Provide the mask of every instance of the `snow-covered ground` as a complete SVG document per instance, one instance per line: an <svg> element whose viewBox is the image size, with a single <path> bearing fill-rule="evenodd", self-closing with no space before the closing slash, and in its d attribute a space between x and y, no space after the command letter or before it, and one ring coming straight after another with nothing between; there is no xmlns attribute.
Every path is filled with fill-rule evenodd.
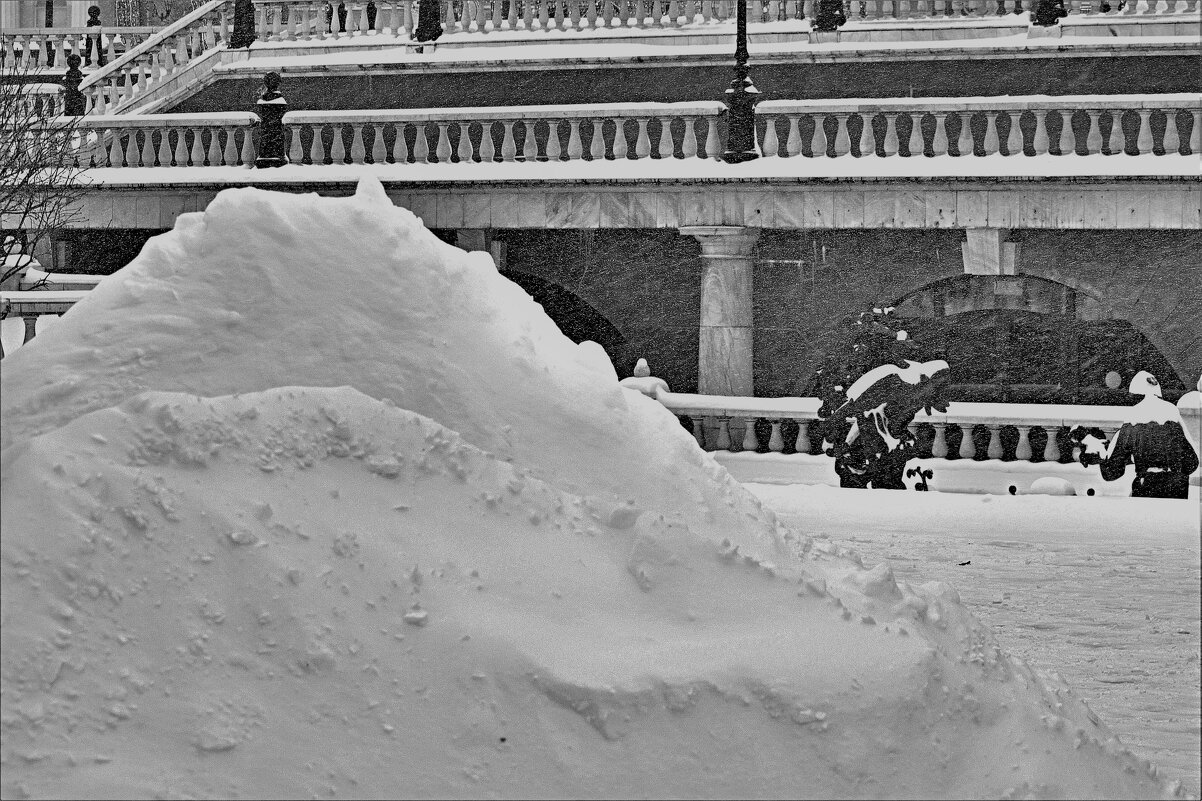
<svg viewBox="0 0 1202 801"><path fill-rule="evenodd" d="M1183 793L1124 747L1066 684L1008 655L947 584L897 581L888 565L866 570L814 522L788 527L715 462L658 402L619 386L611 364L595 343L574 344L486 258L441 243L369 179L351 199L232 189L148 244L139 257L0 366L1 679L3 797L354 796L1166 797ZM355 281L331 280L326 264L355 264Z"/></svg>
<svg viewBox="0 0 1202 801"><path fill-rule="evenodd" d="M913 583L935 580L951 583L974 614L992 629L1005 648L1040 670L1060 672L1129 746L1198 794L1202 735L1200 728L1202 622L1200 618L1199 502L1109 498L973 495L842 490L834 487L749 484L749 488L790 525L856 551L870 568L885 560L897 576Z"/></svg>

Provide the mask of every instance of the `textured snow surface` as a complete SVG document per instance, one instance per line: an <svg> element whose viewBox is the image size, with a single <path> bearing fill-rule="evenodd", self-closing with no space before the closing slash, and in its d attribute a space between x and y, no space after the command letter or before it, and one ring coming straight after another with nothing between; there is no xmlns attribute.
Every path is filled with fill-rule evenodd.
<svg viewBox="0 0 1202 801"><path fill-rule="evenodd" d="M1174 794L1066 689L1006 655L946 585L897 582L886 565L867 571L839 548L788 529L715 463L656 401L622 387L598 346L571 344L532 301L482 257L442 244L368 181L354 198L327 199L243 189L224 191L204 213L187 215L53 326L3 361L2 748L4 797L373 796L687 796L1159 797Z"/></svg>

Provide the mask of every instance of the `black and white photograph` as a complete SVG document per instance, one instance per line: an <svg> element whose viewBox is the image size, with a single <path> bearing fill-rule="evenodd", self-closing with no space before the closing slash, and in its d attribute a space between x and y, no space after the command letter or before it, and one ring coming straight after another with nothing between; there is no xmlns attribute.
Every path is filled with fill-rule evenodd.
<svg viewBox="0 0 1202 801"><path fill-rule="evenodd" d="M0 799L1200 799L1202 782L1202 13L1198 0L0 0Z"/></svg>

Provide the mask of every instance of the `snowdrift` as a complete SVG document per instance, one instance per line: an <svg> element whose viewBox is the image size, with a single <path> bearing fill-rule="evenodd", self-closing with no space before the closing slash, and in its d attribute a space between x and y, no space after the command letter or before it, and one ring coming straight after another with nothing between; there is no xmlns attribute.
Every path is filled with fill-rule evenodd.
<svg viewBox="0 0 1202 801"><path fill-rule="evenodd" d="M223 192L204 214L188 215L44 334L3 361L2 751L4 797L288 796L1157 797L1172 795L1063 685L1050 683L1004 653L944 584L911 587L783 526L719 467L657 402L621 387L600 348L568 342L539 308L485 259L442 244L371 182L352 199L332 199L240 189Z"/></svg>

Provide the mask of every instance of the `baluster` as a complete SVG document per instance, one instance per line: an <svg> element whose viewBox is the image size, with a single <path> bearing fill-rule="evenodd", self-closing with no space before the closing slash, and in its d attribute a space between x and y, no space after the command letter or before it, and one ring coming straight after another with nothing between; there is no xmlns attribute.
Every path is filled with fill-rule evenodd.
<svg viewBox="0 0 1202 801"><path fill-rule="evenodd" d="M155 166L155 149L152 142L152 135L153 129L148 128L144 130L144 137L142 150L140 156L140 161L143 166L151 167Z"/></svg>
<svg viewBox="0 0 1202 801"><path fill-rule="evenodd" d="M312 135L313 133L309 154L311 163L315 165L321 165L325 163L326 154L323 141L322 140L324 125L320 124L311 125Z"/></svg>
<svg viewBox="0 0 1202 801"><path fill-rule="evenodd" d="M992 155L998 153L1000 144L997 127L997 112L991 111L985 111L986 127L985 136L983 142L984 155Z"/></svg>
<svg viewBox="0 0 1202 801"><path fill-rule="evenodd" d="M538 153L536 139L534 132L535 120L523 120L524 129L523 146L523 159L527 162L535 162L538 158Z"/></svg>
<svg viewBox="0 0 1202 801"><path fill-rule="evenodd" d="M22 317L24 330L23 337L23 344L27 344L36 336L36 325L39 317L31 314Z"/></svg>
<svg viewBox="0 0 1202 801"><path fill-rule="evenodd" d="M294 125L287 125L286 129L289 139L289 144L287 156L288 163L293 164L302 164L304 159L304 153L301 141L301 130L300 126ZM232 141L232 133L229 141Z"/></svg>
<svg viewBox="0 0 1202 801"><path fill-rule="evenodd" d="M312 32L310 24L310 7L308 3L305 3L300 7L299 30L296 37L300 40L305 41L312 39Z"/></svg>
<svg viewBox="0 0 1202 801"><path fill-rule="evenodd" d="M415 139L413 152L415 164L432 163L431 152L427 137L427 124L423 121L419 121L414 124L415 130Z"/></svg>
<svg viewBox="0 0 1202 801"><path fill-rule="evenodd" d="M697 144L695 128L695 118L691 116L684 118L684 137L682 145L682 156L685 158L694 158L697 154Z"/></svg>
<svg viewBox="0 0 1202 801"><path fill-rule="evenodd" d="M964 459L972 459L976 456L975 446L973 440L973 426L969 424L958 424L963 434L958 452L960 457Z"/></svg>
<svg viewBox="0 0 1202 801"><path fill-rule="evenodd" d="M910 133L907 145L907 156L910 157L923 155L925 150L924 141L921 128L921 124L923 112L909 113L908 115L912 122Z"/></svg>
<svg viewBox="0 0 1202 801"><path fill-rule="evenodd" d="M1015 458L1020 461L1031 461L1032 453L1029 437L1029 432L1030 426L1018 425L1017 427L1019 435L1019 439L1016 447Z"/></svg>
<svg viewBox="0 0 1202 801"><path fill-rule="evenodd" d="M770 157L778 155L779 144L776 131L776 117L767 117L765 121L765 131L762 146L763 156Z"/></svg>
<svg viewBox="0 0 1202 801"><path fill-rule="evenodd" d="M237 164L238 160L238 152L235 139L235 128L231 126L224 127L225 137L225 145L222 157L222 162L224 166L233 166Z"/></svg>
<svg viewBox="0 0 1202 801"><path fill-rule="evenodd" d="M1124 152L1122 141L1124 137L1122 125L1123 111L1110 111L1111 126L1107 138L1107 147L1109 155L1119 154Z"/></svg>
<svg viewBox="0 0 1202 801"><path fill-rule="evenodd" d="M570 20L572 29L581 29L580 21L581 19L580 8L580 3L576 0L568 0L570 7Z"/></svg>
<svg viewBox="0 0 1202 801"><path fill-rule="evenodd" d="M108 150L108 166L113 167L125 167L125 162L124 151L121 142L122 131L119 129L110 129L112 138Z"/></svg>
<svg viewBox="0 0 1202 801"><path fill-rule="evenodd" d="M750 452L758 452L759 444L755 431L756 418L746 418L744 421L744 434L742 442L742 450Z"/></svg>
<svg viewBox="0 0 1202 801"><path fill-rule="evenodd" d="M871 156L876 154L876 142L872 124L875 114L868 112L860 112L859 116L862 122L862 128L858 147L859 151L859 157Z"/></svg>
<svg viewBox="0 0 1202 801"><path fill-rule="evenodd" d="M445 33L450 33L462 30L466 30L467 25L462 23L457 19L454 4L447 1L445 8ZM462 15L464 10L461 6L460 13Z"/></svg>
<svg viewBox="0 0 1202 801"><path fill-rule="evenodd" d="M794 446L796 452L800 454L808 454L812 452L812 447L809 435L809 420L802 419L798 421L799 426L797 435Z"/></svg>
<svg viewBox="0 0 1202 801"><path fill-rule="evenodd" d="M896 127L896 122L897 112L891 111L885 112L886 124L886 129L883 150L886 157L895 156L899 151L899 142Z"/></svg>
<svg viewBox="0 0 1202 801"><path fill-rule="evenodd" d="M834 145L834 157L846 156L850 152L851 146L848 128L848 113L835 114L836 122L836 133Z"/></svg>
<svg viewBox="0 0 1202 801"><path fill-rule="evenodd" d="M403 22L404 32L406 37L411 37L415 29L416 23L413 15L414 11L413 4L407 0L402 3Z"/></svg>
<svg viewBox="0 0 1202 801"><path fill-rule="evenodd" d="M1007 114L1010 123L1006 145L1006 156L1020 155L1024 153L1024 144L1020 124L1021 112L1015 111Z"/></svg>
<svg viewBox="0 0 1202 801"><path fill-rule="evenodd" d="M175 129L176 141L172 157L170 163L174 166L178 166L182 167L187 166L189 161L188 154L188 149L186 143L186 129L182 128Z"/></svg>
<svg viewBox="0 0 1202 801"><path fill-rule="evenodd" d="M606 150L603 132L604 119L591 119L592 131L589 153L591 160L597 161L605 159L605 154Z"/></svg>
<svg viewBox="0 0 1202 801"><path fill-rule="evenodd" d="M652 15L653 13L652 24L655 27L663 27L663 18L664 12L662 0L652 0Z"/></svg>
<svg viewBox="0 0 1202 801"><path fill-rule="evenodd" d="M658 150L659 158L664 159L673 158L675 149L671 129L672 117L657 118L660 123L660 134Z"/></svg>
<svg viewBox="0 0 1202 801"><path fill-rule="evenodd" d="M1178 113L1177 109L1170 108L1165 111L1165 126L1162 138L1162 147L1164 155L1177 155L1180 151L1180 142L1178 128Z"/></svg>
<svg viewBox="0 0 1202 801"><path fill-rule="evenodd" d="M988 427L990 431L990 438L987 450L987 458L993 460L1001 460L1003 456L1003 449L1000 436L1001 424L989 424Z"/></svg>
<svg viewBox="0 0 1202 801"><path fill-rule="evenodd" d="M371 162L374 164L381 164L386 163L387 157L387 151L384 144L383 137L383 125L376 123L370 123L373 139L371 154Z"/></svg>
<svg viewBox="0 0 1202 801"><path fill-rule="evenodd" d="M569 120L570 131L567 152L568 160L579 160L583 158L583 147L580 132L580 121L577 117Z"/></svg>
<svg viewBox="0 0 1202 801"><path fill-rule="evenodd" d="M770 419L771 431L768 446L768 451L778 453L783 452L784 446L783 439L781 433L781 419Z"/></svg>
<svg viewBox="0 0 1202 801"><path fill-rule="evenodd" d="M563 15L562 8L563 0L552 0L554 7L554 26L557 30L561 30L564 28L563 21Z"/></svg>
<svg viewBox="0 0 1202 801"><path fill-rule="evenodd" d="M493 121L481 122L482 133L481 134L480 157L482 162L491 162L495 161L495 147L492 134Z"/></svg>
<svg viewBox="0 0 1202 801"><path fill-rule="evenodd" d="M719 451L729 451L731 443L729 425L729 417L721 416L717 418L719 426L717 448Z"/></svg>
<svg viewBox="0 0 1202 801"><path fill-rule="evenodd" d="M1088 133L1087 131L1085 146L1087 155L1098 154L1102 153L1102 139L1099 122L1101 111L1100 109L1089 109L1087 113L1089 120Z"/></svg>
<svg viewBox="0 0 1202 801"><path fill-rule="evenodd" d="M651 148L647 127L649 122L648 118L640 118L637 120L638 126L638 133L636 143L635 155L636 159L644 159L649 157Z"/></svg>
<svg viewBox="0 0 1202 801"><path fill-rule="evenodd" d="M547 16L546 12L547 4L547 0L524 0L525 8L524 20L526 30L532 30L534 17L533 15L534 5L537 1L539 11L538 16L540 30L546 30L547 24Z"/></svg>
<svg viewBox="0 0 1202 801"><path fill-rule="evenodd" d="M828 143L824 127L825 115L814 113L810 115L814 125L810 146L810 157L825 157L827 154Z"/></svg>
<svg viewBox="0 0 1202 801"><path fill-rule="evenodd" d="M973 112L963 112L958 115L961 124L958 136L957 149L957 156L971 156L975 155L975 144L972 129Z"/></svg>
<svg viewBox="0 0 1202 801"><path fill-rule="evenodd" d="M1153 152L1153 137L1150 124L1151 109L1140 109L1138 112L1140 119L1136 142L1136 149L1138 154L1149 154Z"/></svg>
<svg viewBox="0 0 1202 801"><path fill-rule="evenodd" d="M1043 457L1044 461L1055 463L1060 461L1061 454L1058 442L1059 427L1051 426L1053 427L1045 427L1047 434L1047 441L1043 453Z"/></svg>
<svg viewBox="0 0 1202 801"><path fill-rule="evenodd" d="M560 123L559 119L552 119L546 121L548 129L548 135L546 147L546 154L548 161L560 161L562 156L559 131ZM622 148L622 156L618 156L618 148L615 143L615 158L625 157L625 143L624 136L620 136ZM618 120L618 133L621 134L622 121Z"/></svg>
<svg viewBox="0 0 1202 801"><path fill-rule="evenodd" d="M363 137L363 125L352 121L352 141L350 149L350 161L354 164L363 164L366 156L366 149Z"/></svg>
<svg viewBox="0 0 1202 801"><path fill-rule="evenodd" d="M933 423L934 433L934 437L931 448L931 454L933 458L946 458L948 451L948 446L946 436L946 423Z"/></svg>
<svg viewBox="0 0 1202 801"><path fill-rule="evenodd" d="M789 131L786 143L786 154L790 157L796 156L803 152L803 145L800 133L800 115L789 115Z"/></svg>
<svg viewBox="0 0 1202 801"><path fill-rule="evenodd" d="M692 432L695 440L700 448L705 449L704 418L699 415L691 415L692 428Z"/></svg>
<svg viewBox="0 0 1202 801"><path fill-rule="evenodd" d="M204 165L205 155L203 144L202 134L203 128L198 126L192 128L192 146L190 154L190 158L191 166L199 167Z"/></svg>
<svg viewBox="0 0 1202 801"><path fill-rule="evenodd" d="M459 163L466 163L473 160L473 151L470 140L469 133L470 122L466 121L458 121L459 133L459 141L456 151L456 155Z"/></svg>
<svg viewBox="0 0 1202 801"><path fill-rule="evenodd" d="M222 153L219 142L219 128L213 127L208 128L209 134L209 145L206 158L209 166L220 166L222 159Z"/></svg>
<svg viewBox="0 0 1202 801"><path fill-rule="evenodd" d="M435 150L436 161L439 163L449 163L452 150L450 145L448 129L449 123L444 121L437 122L438 130L438 137Z"/></svg>
<svg viewBox="0 0 1202 801"><path fill-rule="evenodd" d="M491 19L493 32L502 30L502 23L504 19L503 14L504 4L499 0L492 0L492 17ZM511 14L515 12L513 8L516 4L516 0L511 0L510 4L511 10Z"/></svg>
<svg viewBox="0 0 1202 801"><path fill-rule="evenodd" d="M125 155L125 160L126 166L134 167L138 167L142 165L141 154L137 144L138 128L133 128L128 131L128 137Z"/></svg>
<svg viewBox="0 0 1202 801"><path fill-rule="evenodd" d="M718 128L717 124L718 120L716 116L710 116L708 119L708 128L705 146L705 157L719 158L721 153L721 146L718 134ZM1196 119L1194 130L1196 135L1199 125ZM1194 145L1194 152L1198 152L1198 147Z"/></svg>
<svg viewBox="0 0 1202 801"><path fill-rule="evenodd" d="M341 123L332 123L333 138L330 150L331 161L333 165L340 165L346 163L346 153L344 139L344 125Z"/></svg>
<svg viewBox="0 0 1202 801"><path fill-rule="evenodd" d="M933 112L935 119L935 129L933 133L932 144L932 156L942 156L947 155L949 144L946 129L946 112Z"/></svg>
<svg viewBox="0 0 1202 801"><path fill-rule="evenodd" d="M157 155L157 160L159 165L164 167L171 166L172 162L172 155L169 141L170 129L164 128L161 133Z"/></svg>

